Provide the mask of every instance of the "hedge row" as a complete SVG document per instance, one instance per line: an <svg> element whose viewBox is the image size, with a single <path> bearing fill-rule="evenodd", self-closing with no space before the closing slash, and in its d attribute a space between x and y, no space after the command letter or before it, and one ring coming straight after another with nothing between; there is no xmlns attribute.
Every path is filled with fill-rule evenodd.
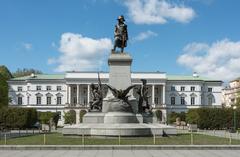
<svg viewBox="0 0 240 157"><path fill-rule="evenodd" d="M223 108L225 109L211 108L200 108L198 109L191 109L187 112L186 117L186 121L189 123L193 124L197 124L200 129L228 129L234 126L233 125L234 112L233 109L227 108L229 109ZM236 112L236 122L238 128L240 125L240 109L237 109Z"/></svg>
<svg viewBox="0 0 240 157"><path fill-rule="evenodd" d="M17 128L21 129L26 128L32 128L37 121L37 113L36 109L28 108L1 108L0 111L0 128L3 129L12 129Z"/></svg>

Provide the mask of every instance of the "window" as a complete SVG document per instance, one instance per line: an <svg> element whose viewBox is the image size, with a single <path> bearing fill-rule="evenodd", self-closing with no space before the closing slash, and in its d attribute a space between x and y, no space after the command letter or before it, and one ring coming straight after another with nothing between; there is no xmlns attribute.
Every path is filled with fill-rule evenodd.
<svg viewBox="0 0 240 157"><path fill-rule="evenodd" d="M77 88L75 87L73 87L73 93L77 93Z"/></svg>
<svg viewBox="0 0 240 157"><path fill-rule="evenodd" d="M195 97L191 97L191 105L195 105Z"/></svg>
<svg viewBox="0 0 240 157"><path fill-rule="evenodd" d="M171 91L175 91L175 89L176 91L175 86L171 86Z"/></svg>
<svg viewBox="0 0 240 157"><path fill-rule="evenodd" d="M195 91L195 87L193 85L191 88L191 91Z"/></svg>
<svg viewBox="0 0 240 157"><path fill-rule="evenodd" d="M171 105L175 105L175 97L171 97Z"/></svg>
<svg viewBox="0 0 240 157"><path fill-rule="evenodd" d="M41 90L41 86L36 86L36 90Z"/></svg>
<svg viewBox="0 0 240 157"><path fill-rule="evenodd" d="M212 92L212 88L208 88L208 92Z"/></svg>
<svg viewBox="0 0 240 157"><path fill-rule="evenodd" d="M181 97L181 105L185 105L185 97Z"/></svg>
<svg viewBox="0 0 240 157"><path fill-rule="evenodd" d="M158 104L158 97L155 97L155 102L154 100L155 104Z"/></svg>
<svg viewBox="0 0 240 157"><path fill-rule="evenodd" d="M208 97L208 105L212 105L213 104L213 100L212 97Z"/></svg>
<svg viewBox="0 0 240 157"><path fill-rule="evenodd" d="M61 90L61 86L57 86L57 91L60 91Z"/></svg>
<svg viewBox="0 0 240 157"><path fill-rule="evenodd" d="M16 100L18 100L17 104L20 105L22 105L22 97L18 97L18 99Z"/></svg>
<svg viewBox="0 0 240 157"><path fill-rule="evenodd" d="M62 104L61 101L61 97L57 97L57 102L58 106L60 104Z"/></svg>
<svg viewBox="0 0 240 157"><path fill-rule="evenodd" d="M22 87L18 87L17 89L18 91L22 91Z"/></svg>
<svg viewBox="0 0 240 157"><path fill-rule="evenodd" d="M46 89L47 90L51 90L51 86L47 86Z"/></svg>
<svg viewBox="0 0 240 157"><path fill-rule="evenodd" d="M84 88L83 91L84 96L87 92L87 88Z"/></svg>
<svg viewBox="0 0 240 157"><path fill-rule="evenodd" d="M50 105L51 103L51 97L48 96L47 99L47 104Z"/></svg>
<svg viewBox="0 0 240 157"><path fill-rule="evenodd" d="M73 104L77 104L77 97L73 97Z"/></svg>
<svg viewBox="0 0 240 157"><path fill-rule="evenodd" d="M185 91L185 87L182 86L181 89L181 91Z"/></svg>
<svg viewBox="0 0 240 157"><path fill-rule="evenodd" d="M41 97L38 96L36 97L37 101L36 99L37 105L39 105L41 104Z"/></svg>

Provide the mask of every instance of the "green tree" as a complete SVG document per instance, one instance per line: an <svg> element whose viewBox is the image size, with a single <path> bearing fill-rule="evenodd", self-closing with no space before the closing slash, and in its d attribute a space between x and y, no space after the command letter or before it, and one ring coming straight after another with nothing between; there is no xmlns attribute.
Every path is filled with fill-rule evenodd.
<svg viewBox="0 0 240 157"><path fill-rule="evenodd" d="M88 112L85 110L81 110L79 114L80 114L79 118L80 116L80 123L84 122L83 121L83 116Z"/></svg>
<svg viewBox="0 0 240 157"><path fill-rule="evenodd" d="M8 85L7 81L11 78L12 78L12 76L10 72L7 68L6 66L0 66L0 108L8 106L9 101L8 94Z"/></svg>
<svg viewBox="0 0 240 157"><path fill-rule="evenodd" d="M75 124L76 122L76 112L73 110L68 111L70 112L65 112L64 116L65 122L65 124Z"/></svg>
<svg viewBox="0 0 240 157"><path fill-rule="evenodd" d="M26 68L22 68L24 69L17 69L17 71L13 73L14 78L15 77L19 77L28 76L32 74L32 73L37 74L41 74L43 73L39 70L33 69L32 68L28 69Z"/></svg>

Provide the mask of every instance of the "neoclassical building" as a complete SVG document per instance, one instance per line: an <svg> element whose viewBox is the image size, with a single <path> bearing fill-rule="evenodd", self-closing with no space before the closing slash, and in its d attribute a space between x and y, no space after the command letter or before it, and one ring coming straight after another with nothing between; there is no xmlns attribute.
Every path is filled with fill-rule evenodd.
<svg viewBox="0 0 240 157"><path fill-rule="evenodd" d="M236 78L238 79L235 79L229 82L229 86L228 86L222 90L222 97L223 95L222 99L224 100L222 100L225 106L228 107L232 107L232 105L233 105L237 102L237 98L239 98L240 96L240 78Z"/></svg>
<svg viewBox="0 0 240 157"><path fill-rule="evenodd" d="M98 80L98 72L76 72L74 71L63 74L40 74L23 77L15 78L8 81L9 87L9 96L11 99L10 106L31 108L35 108L39 111L45 112L48 111L61 113L61 117L58 125L64 125L63 113L71 110L76 110L76 123L79 123L79 114L80 110L88 110L89 104L91 100L90 84L93 83L97 84ZM166 73L158 72L132 72L131 74L132 84L141 85L140 79L146 79L148 85L149 101L152 106L153 110L162 110L162 121L166 122L167 113L172 112L185 112L189 109L203 107L222 107L221 97L222 85L222 80L214 80L201 77L195 74L189 76L175 75L167 75ZM100 72L100 76L104 89L104 94L107 95L107 88L104 84L108 84L109 73L105 72ZM133 95L138 98L136 91L138 87L133 90Z"/></svg>

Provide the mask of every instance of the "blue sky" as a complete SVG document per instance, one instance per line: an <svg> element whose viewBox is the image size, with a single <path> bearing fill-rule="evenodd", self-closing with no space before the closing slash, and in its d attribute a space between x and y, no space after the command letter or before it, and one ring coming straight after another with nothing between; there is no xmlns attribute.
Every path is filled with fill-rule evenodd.
<svg viewBox="0 0 240 157"><path fill-rule="evenodd" d="M62 73L67 70L95 70L108 71L107 58L111 48L113 39L113 30L116 23L116 18L120 15L124 15L127 22L130 39L126 51L130 53L134 59L132 67L132 71L162 71L171 74L190 74L195 71L202 75L223 80L230 80L239 76L240 72L240 39L239 0L50 0L43 0L39 1L29 0L0 0L0 51L1 55L0 60L0 64L6 65L12 72L19 68L33 68L38 69L46 73Z"/></svg>

